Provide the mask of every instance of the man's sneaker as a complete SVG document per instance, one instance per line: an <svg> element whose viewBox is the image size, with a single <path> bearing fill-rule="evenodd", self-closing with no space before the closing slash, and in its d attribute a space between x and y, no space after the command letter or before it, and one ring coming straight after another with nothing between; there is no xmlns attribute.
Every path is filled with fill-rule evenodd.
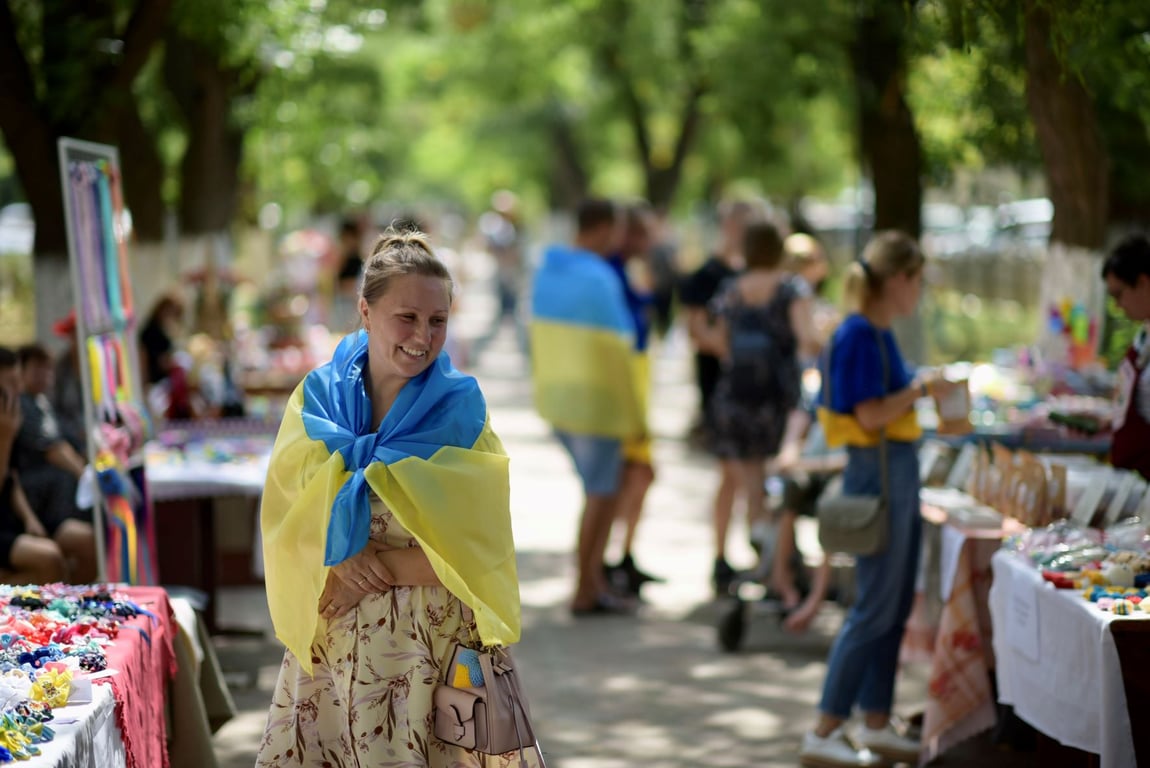
<svg viewBox="0 0 1150 768"><path fill-rule="evenodd" d="M921 750L921 745L919 741L910 739L900 735L890 726L881 729L873 730L863 725L858 728L855 737L855 741L877 755L892 761L899 762L917 763Z"/></svg>
<svg viewBox="0 0 1150 768"><path fill-rule="evenodd" d="M822 768L865 767L881 765L881 759L866 748L856 749L848 742L841 728L837 728L825 737L819 737L813 732L805 733L799 755L801 765L807 768Z"/></svg>

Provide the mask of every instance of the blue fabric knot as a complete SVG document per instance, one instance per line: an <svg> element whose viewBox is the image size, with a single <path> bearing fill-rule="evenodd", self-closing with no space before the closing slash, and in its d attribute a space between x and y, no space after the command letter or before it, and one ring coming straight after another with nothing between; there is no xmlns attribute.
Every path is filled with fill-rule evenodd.
<svg viewBox="0 0 1150 768"><path fill-rule="evenodd" d="M371 433L354 439L344 454L348 469L354 469L362 472L372 460L376 445L376 433Z"/></svg>

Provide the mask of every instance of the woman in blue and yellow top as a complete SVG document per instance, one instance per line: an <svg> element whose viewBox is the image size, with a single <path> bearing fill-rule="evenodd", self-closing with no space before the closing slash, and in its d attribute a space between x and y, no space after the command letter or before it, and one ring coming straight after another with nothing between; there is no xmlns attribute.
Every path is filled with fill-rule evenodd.
<svg viewBox="0 0 1150 768"><path fill-rule="evenodd" d="M836 331L831 342L829 382L825 382L819 415L830 446L847 446L848 462L843 474L843 493L877 495L882 491L878 443L880 431L885 430L888 444L888 544L881 553L856 558L857 597L831 650L815 731L806 734L800 755L803 766L870 765L884 757L902 762L918 760L919 744L896 734L889 725L899 648L912 601L920 548L921 528L916 441L922 436L914 411L915 401L934 388L948 388L946 381L913 377L904 362L890 328L893 319L911 315L920 297L924 259L916 241L901 232L887 231L876 234L847 275L846 292L850 313ZM857 704L865 719L855 741L862 749L856 750L845 738L842 727ZM880 342L886 348L887 374L885 382ZM824 402L829 384L830 402Z"/></svg>
<svg viewBox="0 0 1150 768"><path fill-rule="evenodd" d="M486 405L475 379L457 372L443 351L452 296L451 279L420 233L387 233L379 240L366 264L357 306L363 329L343 339L330 362L309 373L289 401L272 454L261 509L267 592L274 627L286 650L256 766L317 765L467 767L519 765L518 754L487 758L433 738L433 691L457 642L477 641L487 646L513 644L520 633L520 606L509 510L508 460L489 423Z"/></svg>

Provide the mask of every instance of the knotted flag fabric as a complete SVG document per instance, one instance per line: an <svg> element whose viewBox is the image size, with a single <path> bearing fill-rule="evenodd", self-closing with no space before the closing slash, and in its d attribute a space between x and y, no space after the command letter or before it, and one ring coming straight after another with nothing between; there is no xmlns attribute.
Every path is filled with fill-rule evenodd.
<svg viewBox="0 0 1150 768"><path fill-rule="evenodd" d="M520 605L510 517L508 459L489 423L486 404L475 379L454 369L445 352L425 371L407 382L376 431L372 431L372 407L365 381L368 366L367 335L361 331L343 338L331 361L308 374L289 400L272 454L261 509L266 586L276 635L310 674L312 667L310 649L318 623L318 603L329 568L360 552L368 541L371 515L369 489L385 503L399 523L416 539L443 585L473 610L480 639L486 646L516 643L520 633Z"/></svg>

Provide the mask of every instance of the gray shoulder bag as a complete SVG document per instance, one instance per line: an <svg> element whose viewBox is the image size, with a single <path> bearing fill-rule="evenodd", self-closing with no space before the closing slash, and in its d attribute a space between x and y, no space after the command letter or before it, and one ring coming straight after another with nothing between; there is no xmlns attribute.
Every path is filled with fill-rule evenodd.
<svg viewBox="0 0 1150 768"><path fill-rule="evenodd" d="M826 553L840 552L855 555L873 555L882 552L887 545L889 480L886 429L880 429L879 442L881 485L882 491L880 496L843 494L841 474L836 476L819 497L816 507L820 544ZM875 333L882 362L884 393L889 383L889 361L884 341L877 328ZM832 348L828 356L824 379L825 404L829 408L832 401L830 380Z"/></svg>

